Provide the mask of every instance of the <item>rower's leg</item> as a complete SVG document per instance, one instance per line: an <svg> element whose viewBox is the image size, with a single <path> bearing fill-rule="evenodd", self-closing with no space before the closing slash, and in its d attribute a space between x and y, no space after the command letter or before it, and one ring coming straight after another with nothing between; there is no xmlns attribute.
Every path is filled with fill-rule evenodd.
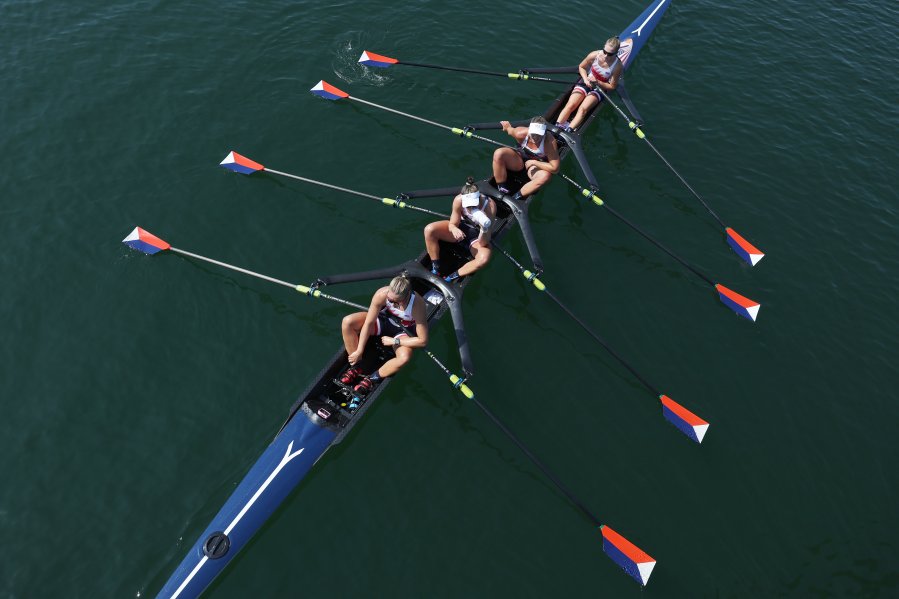
<svg viewBox="0 0 899 599"><path fill-rule="evenodd" d="M522 196L528 196L535 193L551 179L552 175L546 171L540 170L535 168L530 180L521 188L520 192Z"/></svg>
<svg viewBox="0 0 899 599"><path fill-rule="evenodd" d="M577 90L573 90L566 105L559 114L556 123L561 124L570 120L570 116L578 106L584 100L584 94Z"/></svg>
<svg viewBox="0 0 899 599"><path fill-rule="evenodd" d="M395 350L396 356L383 364L377 371L379 375L382 379L393 375L400 370L403 366L409 362L413 351L411 348L399 346Z"/></svg>
<svg viewBox="0 0 899 599"><path fill-rule="evenodd" d="M473 260L466 262L458 271L459 277L469 275L483 268L489 262L491 255L491 250L490 246L481 246L479 241L475 241L471 246L471 252L473 256Z"/></svg>
<svg viewBox="0 0 899 599"><path fill-rule="evenodd" d="M494 152L493 159L493 173L494 179L498 187L506 184L509 170L517 171L523 169L524 165L523 161L516 151L510 148L500 148Z"/></svg>
<svg viewBox="0 0 899 599"><path fill-rule="evenodd" d="M598 105L599 101L595 94L592 93L587 95L587 96L581 104L575 117L571 124L571 129L576 130L583 122L594 106Z"/></svg>
<svg viewBox="0 0 899 599"><path fill-rule="evenodd" d="M439 241L453 242L455 240L449 230L449 220L443 220L430 223L424 228L424 237L427 252L432 261L437 260L440 252L439 245Z"/></svg>
<svg viewBox="0 0 899 599"><path fill-rule="evenodd" d="M357 349L359 341L359 335L365 320L367 312L357 312L344 317L341 328L344 343L347 354L351 354Z"/></svg>

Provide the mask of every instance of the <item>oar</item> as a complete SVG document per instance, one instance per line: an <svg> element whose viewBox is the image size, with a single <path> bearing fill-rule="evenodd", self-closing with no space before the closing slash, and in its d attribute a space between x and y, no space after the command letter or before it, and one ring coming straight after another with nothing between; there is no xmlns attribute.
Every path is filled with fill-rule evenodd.
<svg viewBox="0 0 899 599"><path fill-rule="evenodd" d="M724 286L715 283L705 275L608 206L592 191L585 188L567 176L563 174L561 176L580 190L583 196L591 199L598 205L606 208L615 216L665 252L700 278L715 288L722 302L739 315L755 322L761 304L735 292ZM451 127L350 96L345 92L321 80L311 91L315 94L330 100L351 99L419 121L449 130L464 137L480 139L496 145L504 145L494 140L474 135L469 131Z"/></svg>
<svg viewBox="0 0 899 599"><path fill-rule="evenodd" d="M634 132L636 136L644 141L723 228L728 243L738 256L754 267L765 255L733 229L727 226L708 204L670 163L652 143L642 130L637 122L633 121L609 96L601 87L595 88L628 123L629 128ZM404 65L503 77L515 80L533 80L568 85L572 85L571 81L548 78L531 75L527 69L521 69L516 73L504 73L408 62L366 51L360 57L359 62L368 66L385 68L395 65Z"/></svg>
<svg viewBox="0 0 899 599"><path fill-rule="evenodd" d="M220 164L223 168L247 175L262 171L336 190L380 202L385 205L401 209L409 209L442 217L447 215L409 204L400 198L395 199L376 196L327 183L264 167L263 165L235 152L231 151Z"/></svg>
<svg viewBox="0 0 899 599"><path fill-rule="evenodd" d="M453 127L445 125L378 104L359 98L352 96L336 87L322 80L317 84L310 91L314 94L326 99L334 101L342 99L348 99L377 108L434 126L447 130L458 136L477 139L502 147L512 147L492 139L474 134L468 127Z"/></svg>
<svg viewBox="0 0 899 599"><path fill-rule="evenodd" d="M545 291L548 296L627 369L651 392L662 402L664 416L686 435L700 444L710 424L659 391L644 378L610 346L569 309L553 294L549 291L535 273L521 265L511 254L492 240L491 244L516 266L521 273L540 291ZM227 169L247 174L261 170L260 165L232 151L220 164ZM427 190L420 192L410 192L401 196L428 195L445 195L456 193L457 188L446 188L437 190ZM327 186L354 195L378 200L377 196L371 196L346 188L329 185ZM447 214L431 213L449 219Z"/></svg>
<svg viewBox="0 0 899 599"><path fill-rule="evenodd" d="M326 299L365 311L369 307L327 294L316 288L291 283L190 252L173 247L167 242L137 226L123 241L126 245L147 254L152 255L162 251L170 251L264 280L291 288L309 297ZM445 373L454 387L458 389L469 399L475 398L473 391L465 384L465 380L448 370L430 350L424 351Z"/></svg>
<svg viewBox="0 0 899 599"><path fill-rule="evenodd" d="M590 521L593 525L599 528L603 538L603 551L641 585L646 585L656 562L649 555L598 519L561 481L550 469L529 450L507 426L482 403L477 399L469 387L454 374L432 352L426 351L434 362L448 377L455 387L460 389L465 396L473 401L481 411L503 431L508 437ZM136 227L123 241L127 245L142 252L152 255L162 251L170 251L291 288L308 296L327 299L346 305L365 310L365 306L326 294L317 289L301 285L297 285L190 252L178 249L140 227Z"/></svg>
<svg viewBox="0 0 899 599"><path fill-rule="evenodd" d="M653 244L666 253L703 281L714 287L723 303L739 315L750 320L755 321L760 308L760 304L720 284L714 282L695 267L683 259L605 203L598 195L576 182L565 174L560 174L563 178L579 190L583 196L593 201L596 205L606 208L610 213Z"/></svg>
<svg viewBox="0 0 899 599"><path fill-rule="evenodd" d="M609 96L601 87L594 88L603 96L621 117L627 121L629 127L638 138L644 141L713 217L725 231L727 242L739 257L751 265L754 266L766 255L731 228L726 225L716 213L661 153L652 143L642 130L638 123L634 122Z"/></svg>
<svg viewBox="0 0 899 599"><path fill-rule="evenodd" d="M427 68L441 70L485 75L525 81L526 80L539 81L571 85L572 81L563 81L532 75L528 69L521 69L516 73L490 71L466 68L453 67L429 64L404 61L382 55L369 51L364 51L357 62L370 67L388 68L395 65L400 65Z"/></svg>
<svg viewBox="0 0 899 599"><path fill-rule="evenodd" d="M503 248L494 243L495 248L499 250L522 274L538 290L544 293L551 299L570 317L636 378L647 389L661 402L664 417L683 433L697 443L701 443L709 427L709 423L661 392L646 379L599 335L595 332L580 318L575 314L555 295L548 289L543 281L519 262Z"/></svg>

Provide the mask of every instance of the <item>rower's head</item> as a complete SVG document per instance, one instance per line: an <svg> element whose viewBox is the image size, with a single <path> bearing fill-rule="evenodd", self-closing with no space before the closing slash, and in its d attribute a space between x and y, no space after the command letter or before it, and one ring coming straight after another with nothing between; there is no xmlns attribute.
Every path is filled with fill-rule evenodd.
<svg viewBox="0 0 899 599"><path fill-rule="evenodd" d="M387 299L397 305L407 305L412 292L412 287L411 282L406 276L397 276L392 279L388 287Z"/></svg>
<svg viewBox="0 0 899 599"><path fill-rule="evenodd" d="M460 195L464 195L472 193L478 193L480 188L475 184L475 180L473 177L469 176L466 181L466 182L462 187L460 191Z"/></svg>
<svg viewBox="0 0 899 599"><path fill-rule="evenodd" d="M606 40L602 51L606 56L607 58L612 59L616 56L620 48L620 40L617 35Z"/></svg>
<svg viewBox="0 0 899 599"><path fill-rule="evenodd" d="M541 116L532 117L528 130L528 137L535 143L540 143L545 135L547 126L546 120Z"/></svg>

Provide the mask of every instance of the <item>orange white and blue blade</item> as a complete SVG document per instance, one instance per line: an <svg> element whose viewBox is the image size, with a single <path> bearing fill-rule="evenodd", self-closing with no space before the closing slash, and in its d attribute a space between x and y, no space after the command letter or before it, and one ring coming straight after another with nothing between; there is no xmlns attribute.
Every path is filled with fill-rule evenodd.
<svg viewBox="0 0 899 599"><path fill-rule="evenodd" d="M754 322L760 309L760 304L727 288L719 283L714 286L718 292L721 301L739 315Z"/></svg>
<svg viewBox="0 0 899 599"><path fill-rule="evenodd" d="M647 584L653 569L657 561L608 526L602 526L601 531L603 538L603 551L632 577L643 586Z"/></svg>
<svg viewBox="0 0 899 599"><path fill-rule="evenodd" d="M219 165L232 171L248 175L258 171L265 170L264 166L233 151L231 151Z"/></svg>
<svg viewBox="0 0 899 599"><path fill-rule="evenodd" d="M688 410L676 402L666 395L662 395L660 399L663 406L663 416L682 432L696 442L701 443L709 427L709 423Z"/></svg>
<svg viewBox="0 0 899 599"><path fill-rule="evenodd" d="M397 59L381 55L368 51L363 51L358 62L364 65L371 67L388 68L398 63Z"/></svg>
<svg viewBox="0 0 899 599"><path fill-rule="evenodd" d="M336 100L348 98L349 94L322 80L310 90L312 93L328 100Z"/></svg>
<svg viewBox="0 0 899 599"><path fill-rule="evenodd" d="M727 227L725 230L728 243L735 252L745 261L754 266L766 255L731 228Z"/></svg>
<svg viewBox="0 0 899 599"><path fill-rule="evenodd" d="M166 250L170 249L170 244L143 229L137 226L122 242L132 248L150 255Z"/></svg>

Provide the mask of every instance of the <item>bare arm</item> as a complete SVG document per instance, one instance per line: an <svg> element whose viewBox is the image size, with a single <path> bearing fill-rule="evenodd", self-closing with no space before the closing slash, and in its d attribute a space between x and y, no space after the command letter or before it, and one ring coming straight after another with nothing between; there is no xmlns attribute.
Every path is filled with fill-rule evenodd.
<svg viewBox="0 0 899 599"><path fill-rule="evenodd" d="M494 199L489 199L483 212L490 218L492 224L496 219L496 209ZM479 242L484 246L487 246L490 242L492 225L491 223L491 228L486 230L482 230L477 240Z"/></svg>
<svg viewBox="0 0 899 599"><path fill-rule="evenodd" d="M400 337L400 346L418 349L426 347L428 340L428 330L427 317L425 307L425 300L416 294L416 299L413 306L412 315L416 323L415 330L417 337Z"/></svg>
<svg viewBox="0 0 899 599"><path fill-rule="evenodd" d="M383 287L378 290L374 294L369 308L367 312L366 317L359 334L359 343L355 354L359 354L356 357L357 361L361 356L363 352L370 335L371 324L375 322L379 311L386 305L388 287Z"/></svg>
<svg viewBox="0 0 899 599"><path fill-rule="evenodd" d="M555 174L559 172L561 164L561 160L558 151L556 140L551 136L547 134L545 149L547 160L546 162L533 159L526 160L526 167L528 171L533 167L547 172L551 174Z"/></svg>
<svg viewBox="0 0 899 599"><path fill-rule="evenodd" d="M515 139L519 143L523 141L527 135L528 129L527 127L512 127L510 121L501 121L500 123L502 126L503 131Z"/></svg>
<svg viewBox="0 0 899 599"><path fill-rule="evenodd" d="M578 69L582 79L586 82L590 81L592 77L586 70L590 65L596 57L600 50L598 50L588 54L584 60L579 64Z"/></svg>
<svg viewBox="0 0 899 599"><path fill-rule="evenodd" d="M448 227L449 231L457 241L461 241L464 237L463 231L459 228L462 218L462 204L461 195L457 195L454 199Z"/></svg>
<svg viewBox="0 0 899 599"><path fill-rule="evenodd" d="M597 85L605 91L610 92L616 89L619 78L622 71L622 65L620 61L618 61L613 70L608 82L596 81Z"/></svg>

